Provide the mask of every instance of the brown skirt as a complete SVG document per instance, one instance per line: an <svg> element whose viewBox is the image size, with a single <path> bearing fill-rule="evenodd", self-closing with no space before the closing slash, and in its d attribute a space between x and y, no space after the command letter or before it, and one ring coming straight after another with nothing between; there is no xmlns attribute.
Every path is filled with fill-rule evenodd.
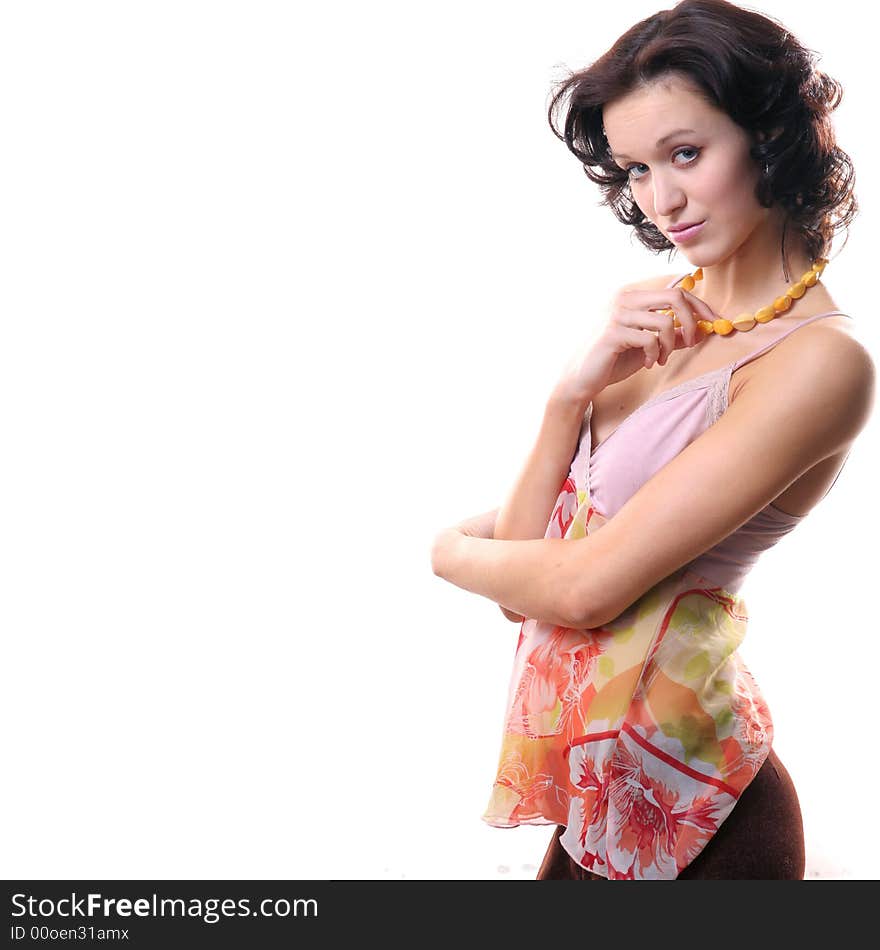
<svg viewBox="0 0 880 950"><path fill-rule="evenodd" d="M805 850L801 809L792 779L772 749L770 754L711 839L693 861L679 873L677 879L756 879L803 880L805 871ZM559 824L556 829L537 876L536 880L607 880L581 867L561 846L559 839L565 828Z"/></svg>

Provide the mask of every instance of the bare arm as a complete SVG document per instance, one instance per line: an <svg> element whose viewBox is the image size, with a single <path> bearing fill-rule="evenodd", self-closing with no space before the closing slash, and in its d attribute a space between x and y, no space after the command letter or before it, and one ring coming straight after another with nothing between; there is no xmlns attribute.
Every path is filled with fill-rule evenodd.
<svg viewBox="0 0 880 950"><path fill-rule="evenodd" d="M774 373L756 374L718 420L648 480L600 530L578 539L489 540L448 529L438 534L432 554L433 572L452 583L537 620L574 629L597 629L614 619L665 578L723 540L767 506L800 475L821 460L849 448L865 424L873 407L876 369L866 349L843 336L817 348L811 338L795 339L774 353ZM740 470L736 460L761 460ZM779 399L780 380L786 381L786 399Z"/></svg>
<svg viewBox="0 0 880 950"><path fill-rule="evenodd" d="M575 454L579 433L589 400L574 400L553 393L547 403L538 436L512 488L498 511L494 537L501 540L518 540L544 537L552 511Z"/></svg>
<svg viewBox="0 0 880 950"><path fill-rule="evenodd" d="M714 319L715 315L694 296L668 287L669 279L663 276L629 286L612 298L607 326L571 359L548 399L537 438L518 477L496 515L493 533L476 534L468 527L464 534L495 540L531 540L544 538L551 515L576 451L586 409L594 398L608 385L626 378L656 360L664 364L670 351L699 342L695 313ZM675 305L680 315L677 329L667 315L656 312L661 307ZM522 622L523 616L499 604L504 616L515 622ZM488 531L486 523L478 523L478 531Z"/></svg>
<svg viewBox="0 0 880 950"><path fill-rule="evenodd" d="M537 439L519 475L498 512L494 532L494 540L520 540L544 538L552 511L574 456L585 411L589 402L553 392L546 406ZM514 622L522 622L523 616L499 606L505 617Z"/></svg>
<svg viewBox="0 0 880 950"><path fill-rule="evenodd" d="M699 339L693 308L700 308L701 316L714 318L714 314L698 299L680 290L670 291L668 277L655 277L622 289L611 302L608 325L581 350L576 353L550 395L537 439L518 478L497 514L494 540L543 539L554 507L576 451L585 412L591 401L609 384L626 378L658 357L663 364L672 350L691 345ZM668 317L649 310L674 302L681 316L677 331ZM521 616L501 606L502 613L510 620L522 622ZM658 328L658 334L643 328L652 325Z"/></svg>
<svg viewBox="0 0 880 950"><path fill-rule="evenodd" d="M612 299L606 326L573 356L550 395L537 439L516 482L498 512L494 537L498 540L542 539L575 453L585 412L591 401L610 384L626 378L657 359L664 364L671 350L693 345L698 339L695 311L705 318L714 319L716 315L694 296L668 287L669 277L654 277L637 284L628 285ZM674 303L680 313L680 329L676 329L667 315L650 310ZM657 327L656 333L645 327Z"/></svg>

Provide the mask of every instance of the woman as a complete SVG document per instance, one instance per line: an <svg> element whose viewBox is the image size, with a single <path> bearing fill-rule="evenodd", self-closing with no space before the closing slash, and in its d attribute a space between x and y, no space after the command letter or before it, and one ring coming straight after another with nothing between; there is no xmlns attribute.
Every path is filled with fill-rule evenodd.
<svg viewBox="0 0 880 950"><path fill-rule="evenodd" d="M745 634L748 611L737 591L760 553L795 527L831 488L873 406L875 366L822 281L832 237L856 212L851 161L836 145L829 114L839 102L840 86L815 68L807 51L778 23L720 0L686 0L635 25L598 61L560 83L549 110L550 126L604 191L605 203L651 250L681 249L689 271L631 284L616 293L603 331L568 364L548 400L537 441L503 506L438 533L432 552L434 574L498 603L507 618L522 623L512 674L498 774L484 819L493 826L556 825L538 879L803 878L803 827L795 788L772 748L772 721L760 690L736 652Z"/></svg>

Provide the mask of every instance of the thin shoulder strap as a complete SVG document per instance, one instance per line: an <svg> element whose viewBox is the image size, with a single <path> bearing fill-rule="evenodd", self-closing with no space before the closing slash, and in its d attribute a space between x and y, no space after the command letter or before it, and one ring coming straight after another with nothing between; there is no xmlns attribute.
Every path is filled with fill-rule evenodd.
<svg viewBox="0 0 880 950"><path fill-rule="evenodd" d="M800 323L790 328L780 336L754 352L745 356L734 363L732 371L758 357L776 345L792 333L804 326L814 321L828 316L837 315L847 316L849 319L853 319L849 315L837 310L833 310L828 312L815 315L804 320Z"/></svg>

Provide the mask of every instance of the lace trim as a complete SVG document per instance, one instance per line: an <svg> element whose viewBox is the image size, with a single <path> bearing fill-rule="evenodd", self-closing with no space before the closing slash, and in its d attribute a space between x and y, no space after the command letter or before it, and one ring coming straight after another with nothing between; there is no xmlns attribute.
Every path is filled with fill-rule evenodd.
<svg viewBox="0 0 880 950"><path fill-rule="evenodd" d="M712 425L721 417L728 407L729 389L732 367L727 367L727 372L721 375L710 385L706 401L706 415L708 427Z"/></svg>

